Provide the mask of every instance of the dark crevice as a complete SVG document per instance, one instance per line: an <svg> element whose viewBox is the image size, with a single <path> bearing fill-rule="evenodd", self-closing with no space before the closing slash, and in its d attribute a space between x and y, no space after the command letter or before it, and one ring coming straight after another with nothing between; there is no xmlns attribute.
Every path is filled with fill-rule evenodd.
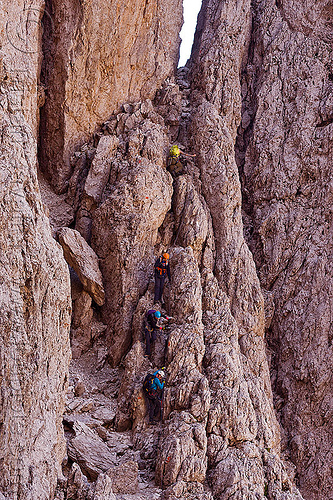
<svg viewBox="0 0 333 500"><path fill-rule="evenodd" d="M45 90L45 104L40 110L40 119L38 149L38 153L39 167L50 183L55 187L56 180L53 173L62 168L62 154L64 143L63 135L64 123L63 107L65 87L65 80L63 68L65 62L56 54L55 39L56 37L54 20L54 6L52 0L46 0L45 5L45 13L42 20L43 31L42 40L42 48L43 58L42 62L40 80ZM52 129L52 138L50 133ZM62 74L62 78L58 77Z"/></svg>
<svg viewBox="0 0 333 500"><path fill-rule="evenodd" d="M245 172L245 165L248 147L253 143L253 131L258 105L257 97L262 84L262 49L257 45L257 40L261 39L256 35L259 30L259 24L256 18L255 1L252 4L252 22L251 37L248 52L242 65L241 79L242 97L241 122L238 128L235 146L235 158L238 168L241 185L242 195L242 208L243 214L244 236L245 240L254 256L255 263L258 269L264 262L263 251L260 236L255 228L254 219L254 203L251 185L252 181L251 178L247 178ZM257 160L256 153L253 148L253 153L255 157L251 157L251 164L255 165Z"/></svg>
<svg viewBox="0 0 333 500"><path fill-rule="evenodd" d="M43 31L42 36L42 60L40 78L40 83L45 92L45 103L40 109L40 118L38 148L38 155L39 167L54 189L59 194L65 192L68 186L68 180L72 172L69 159L64 157L65 113L66 83L68 75L69 60L73 34L79 29L81 16L81 9L79 0L67 0L63 3L58 0L45 0L45 10L42 22Z"/></svg>
<svg viewBox="0 0 333 500"><path fill-rule="evenodd" d="M323 121L318 124L316 124L316 128L322 128L327 126L331 124L332 122L333 124L333 117L332 117L328 119Z"/></svg>

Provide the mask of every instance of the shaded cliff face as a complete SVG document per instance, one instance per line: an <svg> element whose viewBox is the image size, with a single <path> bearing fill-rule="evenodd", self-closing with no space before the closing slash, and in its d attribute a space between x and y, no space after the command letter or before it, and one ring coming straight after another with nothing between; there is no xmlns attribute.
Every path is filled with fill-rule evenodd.
<svg viewBox="0 0 333 500"><path fill-rule="evenodd" d="M140 99L151 98L167 76L174 72L179 49L179 33L182 21L181 0L173 0L169 2L147 2L143 0L127 3L120 0L105 3L104 0L80 2L76 0L63 1L49 0L46 3L46 14L43 21L44 26L43 47L44 56L41 78L46 88L46 103L41 115L40 164L57 192L65 192L71 172L70 157L74 150L88 140L97 127L125 102L133 102Z"/></svg>
<svg viewBox="0 0 333 500"><path fill-rule="evenodd" d="M41 201L37 177L37 82L40 55L39 48L40 44L39 29L42 12L42 3L36 3L34 8L26 8L24 2L15 3L7 2L0 18L1 48L1 70L0 83L1 175L0 198L1 208L0 255L1 318L0 367L1 392L0 415L0 457L2 468L0 490L7 499L53 498L58 479L61 475L61 463L65 453L65 444L62 427L62 416L68 380L68 365L70 357L69 334L71 308L69 274L59 246L52 237L48 220Z"/></svg>
<svg viewBox="0 0 333 500"><path fill-rule="evenodd" d="M243 106L240 145L240 159L245 197L245 209L250 217L248 232L262 287L271 293L276 308L268 335L268 340L273 353L273 387L276 392L281 421L286 435L284 444L297 467L300 488L306 498L327 498L332 491L332 426L331 422L332 406L331 388L332 382L332 269L331 260L332 208L331 169L333 108L332 103L332 6L330 2L303 3L282 1L275 5L270 2L255 2L251 55L242 77Z"/></svg>

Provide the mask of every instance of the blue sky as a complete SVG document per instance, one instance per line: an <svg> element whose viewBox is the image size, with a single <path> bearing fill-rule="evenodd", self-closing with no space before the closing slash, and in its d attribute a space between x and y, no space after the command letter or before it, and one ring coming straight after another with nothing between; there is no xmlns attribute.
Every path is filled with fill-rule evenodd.
<svg viewBox="0 0 333 500"><path fill-rule="evenodd" d="M201 6L202 0L183 0L184 16L184 23L180 35L182 41L180 49L180 58L178 66L181 67L185 65L187 61L190 56L192 47L195 29L196 28L197 16Z"/></svg>

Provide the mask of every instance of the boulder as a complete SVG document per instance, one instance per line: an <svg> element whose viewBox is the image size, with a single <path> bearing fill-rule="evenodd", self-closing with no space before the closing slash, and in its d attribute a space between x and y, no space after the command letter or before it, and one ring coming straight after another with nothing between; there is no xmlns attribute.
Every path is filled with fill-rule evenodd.
<svg viewBox="0 0 333 500"><path fill-rule="evenodd" d="M110 136L102 136L98 143L95 155L86 180L83 193L85 198L91 199L91 204L97 204L100 202L103 191L109 178L111 166L112 155L119 143L119 137L112 135ZM88 201L84 202L86 208L88 208Z"/></svg>
<svg viewBox="0 0 333 500"><path fill-rule="evenodd" d="M68 441L68 456L75 462L79 463L82 470L91 479L96 480L99 474L105 472L117 463L115 454L111 452L109 448L100 437L82 422L76 421L73 426L73 430L76 435Z"/></svg>
<svg viewBox="0 0 333 500"><path fill-rule="evenodd" d="M116 413L116 409L112 407L101 406L95 410L92 415L95 419L103 421L103 425L110 425L113 423Z"/></svg>
<svg viewBox="0 0 333 500"><path fill-rule="evenodd" d="M59 242L60 242L63 248L65 258L69 265L75 270L81 281L85 290L89 293L96 303L100 306L104 304L105 298L102 276L99 266L98 258L94 251L87 243L77 230L66 228L62 228L58 233Z"/></svg>
<svg viewBox="0 0 333 500"><path fill-rule="evenodd" d="M112 485L112 479L106 474L100 474L97 479L94 493L93 500L116 500L116 497L113 492Z"/></svg>
<svg viewBox="0 0 333 500"><path fill-rule="evenodd" d="M77 358L84 352L91 347L92 335L92 323L93 317L92 298L86 291L82 290L81 292L77 293L75 299L73 296L73 312L71 330L71 345L73 358Z"/></svg>

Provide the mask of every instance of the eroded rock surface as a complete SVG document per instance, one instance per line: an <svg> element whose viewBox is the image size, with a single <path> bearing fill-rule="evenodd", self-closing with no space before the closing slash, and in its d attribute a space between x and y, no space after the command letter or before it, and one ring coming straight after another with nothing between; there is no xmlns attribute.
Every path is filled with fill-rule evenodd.
<svg viewBox="0 0 333 500"><path fill-rule="evenodd" d="M91 431L87 425L81 422L76 422L73 427L73 429L75 436L70 440L68 448L68 455L70 459L79 464L83 472L90 478L96 480L100 472L105 472L116 463L116 457L110 452L108 447L96 434Z"/></svg>
<svg viewBox="0 0 333 500"><path fill-rule="evenodd" d="M153 98L155 93L167 76L173 74L175 68L180 39L178 35L182 22L181 0L147 2L143 0L139 0L132 4L127 4L121 0L114 0L106 6L102 0L90 1L81 4L68 0L62 1L46 1L46 12L43 19L44 31L44 59L41 77L46 88L46 98L41 117L41 164L58 193L66 190L71 171L70 158L72 151L88 139L104 121L124 103Z"/></svg>
<svg viewBox="0 0 333 500"><path fill-rule="evenodd" d="M180 1L162 2L76 2L46 1L41 42L42 2L29 9L22 5L19 26L25 30L15 30L16 9L7 3L2 15L1 115L3 176L2 188L1 277L3 313L1 363L2 389L2 459L5 471L0 482L6 500L176 500L211 500L241 499L302 500L294 479L307 500L326 500L331 495L331 316L330 214L331 204L330 172L332 109L331 7L327 0L303 4L292 0L225 1L203 0L191 62L174 76L181 16ZM171 317L153 345L150 357L144 356L143 318L154 302L153 264L157 256L166 250L170 254L171 280L166 282L162 312ZM144 376L163 366L167 374L162 421L148 426L147 403L142 388ZM184 161L183 174L174 179L167 171L166 157L173 142L196 157ZM69 459L60 466L64 453L61 419L69 358L68 329L70 322L73 359L64 423ZM54 234L64 225L59 234L71 271L72 319L70 313L68 272L59 247L51 237L48 213ZM38 108L41 112L39 143L43 208L36 173Z"/></svg>
<svg viewBox="0 0 333 500"><path fill-rule="evenodd" d="M1 468L0 489L5 499L47 499L54 498L57 481L62 477L61 464L66 452L62 426L62 417L68 380L68 366L70 357L69 332L71 309L69 273L60 248L51 235L51 229L41 199L37 176L37 88L40 28L43 4L37 0L31 10L24 1L14 3L4 2L1 9L0 24L1 67L0 72L0 128L1 134L0 177L1 230L0 235L0 303L1 309L0 332L0 375L1 387L0 410L0 452Z"/></svg>
<svg viewBox="0 0 333 500"><path fill-rule="evenodd" d="M66 473L67 481L60 490L67 500L73 498L79 500L94 500L98 492L97 500L142 500L159 499L162 491L153 484L154 475L153 468L155 464L158 439L158 431L157 427L149 428L145 422L146 408L143 408L143 414L136 413L140 422L140 431L135 437L129 429L119 429L119 405L124 409L120 396L117 402L117 394L121 395L124 386L130 388L132 377L136 370L131 363L132 359L129 352L128 366L130 370L125 378L127 384L122 376L122 369L118 368L113 369L107 364L102 368L98 367L96 354L91 350L72 362L70 373L70 385L68 393L64 422L70 458L75 460L68 473ZM84 392L79 394L75 391L79 385L84 387ZM137 388L142 387L142 379L144 372L142 370L140 383ZM137 394L134 393L133 402L137 400ZM145 404L141 391L141 401ZM131 395L127 394L130 400Z"/></svg>
<svg viewBox="0 0 333 500"><path fill-rule="evenodd" d="M272 294L275 309L268 334L268 341L272 352L273 386L285 437L282 445L297 467L299 486L306 499L323 499L330 496L333 488L332 474L328 464L332 462L332 399L331 395L332 375L332 268L331 264L332 202L331 175L332 133L332 57L331 46L333 33L328 17L332 11L332 3L324 1L307 4L291 1L282 1L275 5L260 1L254 10L253 54L244 70L242 88L244 102L242 124L239 140L239 162L244 175L245 209L250 217L248 228L249 242L254 255L262 287Z"/></svg>
<svg viewBox="0 0 333 500"><path fill-rule="evenodd" d="M114 179L114 184L106 187L103 201L93 214L92 245L100 259L100 264L105 283L106 302L102 313L104 320L108 325L109 357L113 365L117 365L130 346L132 316L138 301L147 288L153 268L154 258L153 250L157 239L157 231L171 205L171 177L163 167L163 157L161 149L167 140L162 126L142 118L128 115L124 126L132 117L132 123L138 122L138 127L128 133L129 149L128 157L123 158L120 151L111 166L110 181Z"/></svg>

